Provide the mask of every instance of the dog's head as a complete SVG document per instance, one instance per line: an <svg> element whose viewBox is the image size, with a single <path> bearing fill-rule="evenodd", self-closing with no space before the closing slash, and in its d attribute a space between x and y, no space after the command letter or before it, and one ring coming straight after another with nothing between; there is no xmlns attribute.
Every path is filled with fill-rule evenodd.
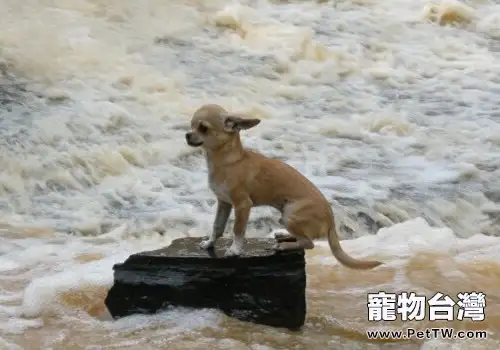
<svg viewBox="0 0 500 350"><path fill-rule="evenodd" d="M216 149L230 141L238 135L240 131L252 128L260 123L260 119L247 119L236 115L230 114L224 109L218 105L211 104L204 105L197 110L194 114L191 121L191 131L185 134L187 144L193 147L203 147L207 149Z"/></svg>

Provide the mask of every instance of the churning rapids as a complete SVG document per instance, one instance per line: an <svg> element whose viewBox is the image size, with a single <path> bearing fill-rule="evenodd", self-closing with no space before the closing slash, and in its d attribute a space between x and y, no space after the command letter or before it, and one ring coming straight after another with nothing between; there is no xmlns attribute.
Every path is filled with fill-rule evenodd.
<svg viewBox="0 0 500 350"><path fill-rule="evenodd" d="M437 2L406 0L255 1L197 0L0 0L0 299L0 349L409 349L500 349L500 32L500 6L497 1ZM185 144L184 137L192 111L209 101L264 121L243 135L244 144L291 163L314 181L332 202L346 251L356 257L381 259L386 265L373 271L353 271L339 265L322 242L308 254L308 318L303 332L294 333L241 323L210 310L174 310L148 317L136 316L111 322L102 303L112 282L112 266L134 252L166 246L174 237L208 234L215 210L201 153ZM381 290L389 292L410 291L431 295L439 291L453 296L462 291L479 291L487 294L486 322L454 321L454 329L488 329L488 340L416 340L396 343L368 342L364 331L376 327L431 327L430 322L372 323L367 321L366 293ZM267 235L278 227L276 212L261 207L252 211L248 236Z"/></svg>

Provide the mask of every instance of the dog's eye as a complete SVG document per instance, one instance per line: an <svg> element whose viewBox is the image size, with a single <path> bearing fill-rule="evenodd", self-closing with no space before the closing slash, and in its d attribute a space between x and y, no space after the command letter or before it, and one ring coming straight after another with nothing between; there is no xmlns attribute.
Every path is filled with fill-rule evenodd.
<svg viewBox="0 0 500 350"><path fill-rule="evenodd" d="M198 128L198 131L203 134L207 132L208 130L208 129L205 125L201 124L200 125Z"/></svg>

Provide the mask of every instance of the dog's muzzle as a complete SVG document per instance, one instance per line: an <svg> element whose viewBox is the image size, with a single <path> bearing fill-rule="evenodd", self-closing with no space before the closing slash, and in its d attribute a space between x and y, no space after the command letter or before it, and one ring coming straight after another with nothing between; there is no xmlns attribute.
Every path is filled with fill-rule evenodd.
<svg viewBox="0 0 500 350"><path fill-rule="evenodd" d="M192 132L187 132L185 136L187 144L193 147L197 147L202 145L203 143L203 141L199 140L197 140L196 135Z"/></svg>

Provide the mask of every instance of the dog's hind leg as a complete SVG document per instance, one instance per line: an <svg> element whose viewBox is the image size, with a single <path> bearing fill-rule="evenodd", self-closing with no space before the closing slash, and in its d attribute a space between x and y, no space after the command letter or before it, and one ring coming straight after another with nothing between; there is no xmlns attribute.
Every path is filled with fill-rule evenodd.
<svg viewBox="0 0 500 350"><path fill-rule="evenodd" d="M290 218L287 222L287 229L289 233L285 233L275 234L275 238L277 242L275 246L275 250L305 249L314 249L314 243L308 236L306 230L310 229L307 221L296 221Z"/></svg>
<svg viewBox="0 0 500 350"><path fill-rule="evenodd" d="M294 236L287 232L277 232L273 234L275 239L278 243L281 242L291 242L296 241L296 238ZM285 223L286 218L283 216L282 215L278 221L279 224L283 226L286 226L286 221Z"/></svg>
<svg viewBox="0 0 500 350"><path fill-rule="evenodd" d="M274 246L276 250L307 249L314 249L314 242L310 237L316 236L313 231L319 229L315 223L315 219L314 215L310 214L315 212L314 203L309 201L300 201L287 205L284 209L283 215L281 219L289 234L280 234L274 237L278 243Z"/></svg>

